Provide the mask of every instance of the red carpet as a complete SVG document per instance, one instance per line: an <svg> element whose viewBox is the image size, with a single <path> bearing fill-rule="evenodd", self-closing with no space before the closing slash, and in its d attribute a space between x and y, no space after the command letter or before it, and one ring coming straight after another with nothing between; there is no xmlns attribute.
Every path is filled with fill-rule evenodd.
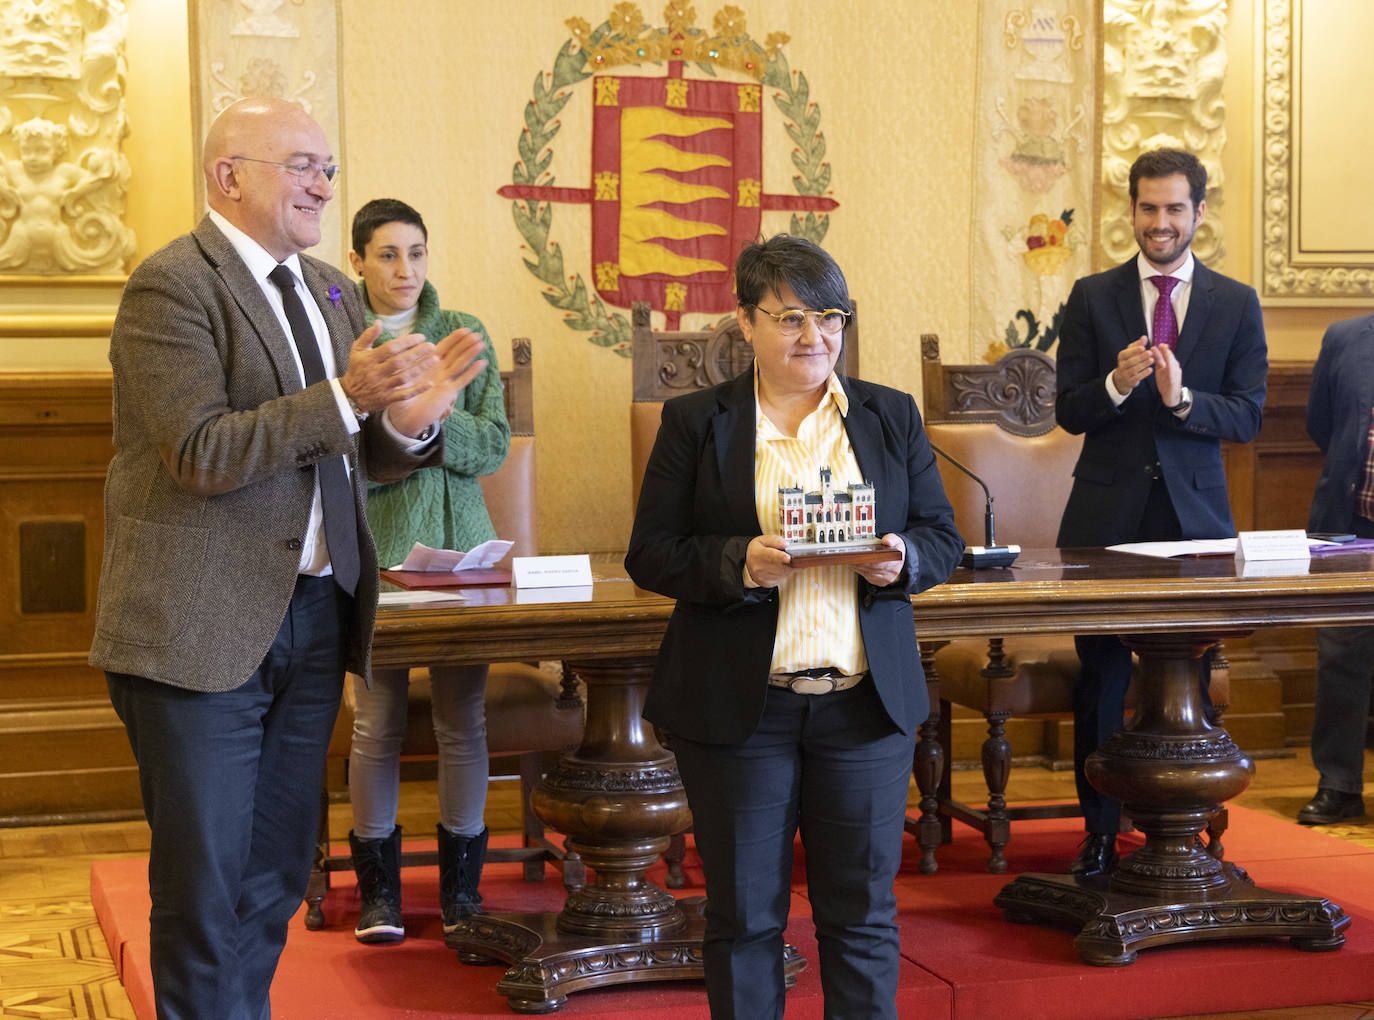
<svg viewBox="0 0 1374 1020"><path fill-rule="evenodd" d="M437 868L407 868L403 873L403 909L408 937L398 945L365 947L356 942L351 931L357 918L352 874L336 873L323 906L329 927L317 933L305 930L302 911L295 920L272 989L273 1020L341 1020L468 1017L507 1020L516 1016L494 989L504 972L502 966L478 967L464 965L444 946L437 904ZM92 866L92 903L138 1020L154 1020L148 953L146 858L97 861ZM573 993L556 1015L614 1020L708 1020L704 985L697 980L630 985ZM482 892L487 910L557 910L563 902L562 874L550 866L544 883L524 883L520 864L488 865L483 874ZM802 893L794 893L787 937L810 963L788 994L788 1019L822 1020L823 1005L808 903ZM951 988L917 965L904 962L899 983L900 1015L940 1020L953 1016ZM689 885L678 896L702 896L701 873L691 852L685 865ZM648 876L662 887L666 871L661 862ZM518 836L493 837L493 844L516 845Z"/></svg>
<svg viewBox="0 0 1374 1020"><path fill-rule="evenodd" d="M1284 1007L1374 998L1374 850L1233 806L1226 856L1244 865L1261 887L1328 896L1352 917L1345 947L1333 953L1299 953L1282 940L1253 940L1142 950L1136 963L1120 969L1082 965L1065 930L1007 924L990 901L1015 873L1061 870L1076 848L1081 821L1068 818L1015 824L1005 877L985 873L986 845L973 831L955 824L955 843L939 851L940 874L922 877L916 870L919 853L909 838L906 864L897 881L904 958L898 1005L903 1018L1125 1018ZM324 907L330 928L311 933L295 922L273 989L273 1016L279 1020L351 1020L361 1018L513 1017L494 989L503 969L465 966L443 944L436 904L437 876L433 869L408 869L403 875L408 939L398 946L362 947L353 938L352 876L337 875ZM138 1018L153 1018L148 977L146 859L99 861L92 866L92 897L99 920ZM559 1015L614 1020L707 1018L704 993L700 982L666 982L573 993ZM491 865L482 881L488 910L556 910L563 889L554 869L542 885L520 882L518 865ZM788 996L788 1020L823 1016L815 944L799 874L788 937L811 963ZM701 895L700 875L689 852L687 895ZM662 866L649 876L662 884Z"/></svg>

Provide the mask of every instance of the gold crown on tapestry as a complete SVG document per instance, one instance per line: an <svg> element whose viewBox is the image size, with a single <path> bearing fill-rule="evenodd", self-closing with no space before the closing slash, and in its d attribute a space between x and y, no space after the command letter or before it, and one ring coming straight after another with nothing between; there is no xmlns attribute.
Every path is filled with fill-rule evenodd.
<svg viewBox="0 0 1374 1020"><path fill-rule="evenodd" d="M645 24L642 13L635 3L623 2L615 5L605 22L593 30L585 19L574 17L565 22L574 38L585 52L588 66L598 68L658 62L683 61L726 68L761 80L770 58L791 39L783 32L770 32L761 46L748 35L744 12L736 6L727 5L714 15L711 33L695 25L696 11L689 3L670 2L663 11L666 28L656 28Z"/></svg>

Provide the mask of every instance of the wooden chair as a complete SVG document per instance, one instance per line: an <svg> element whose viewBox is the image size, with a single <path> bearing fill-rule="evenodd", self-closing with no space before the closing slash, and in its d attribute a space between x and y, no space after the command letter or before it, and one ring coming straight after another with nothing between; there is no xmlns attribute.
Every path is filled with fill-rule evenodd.
<svg viewBox="0 0 1374 1020"><path fill-rule="evenodd" d="M952 818L983 832L990 849L988 871L1003 873L1012 820L1080 816L1078 803L1007 806L1005 794L1013 753L1004 728L1012 716L1071 716L1073 688L1079 664L1070 635L1015 636L989 636L986 642L961 640L923 648L939 688L938 749L928 750L925 773L918 772L924 822L910 822L925 852L921 871L935 872L932 808L937 809L940 842L950 842ZM1030 349L1011 350L993 365L943 365L937 336L921 337L925 429L933 444L983 478L994 498L998 544L1053 549L1082 439L1060 430L1054 422L1055 366L1049 355ZM982 712L988 726L981 757L989 797L985 808L974 807L952 798L949 761L952 704ZM983 544L986 498L978 484L941 458L937 458L959 531L970 545ZM1212 694L1220 712L1230 687L1225 659L1213 655ZM940 753L938 786L932 794L930 755Z"/></svg>
<svg viewBox="0 0 1374 1020"><path fill-rule="evenodd" d="M485 697L488 749L495 774L518 768L522 790L524 833L521 848L490 847L486 860L493 862L523 862L526 881L542 881L546 861L561 862L565 886L576 888L585 882L585 870L578 856L551 843L530 805L530 794L544 772L555 764L563 750L577 745L581 737L584 705L575 679L566 669L559 679L531 665L499 662L490 667ZM486 503L498 536L515 542L510 556L537 555L536 497L531 345L528 339L513 340L512 364L502 375L507 416L511 426L511 449L498 472L480 479ZM415 668L410 677L407 727L402 749L402 761L434 760L438 755L431 721L429 671ZM328 888L331 872L353 869L351 855L331 853L327 792L322 805L316 856L307 893L306 928L323 929L325 921L320 904ZM347 759L353 725L353 688L349 681L329 749L329 757ZM435 866L438 861L437 850L402 850L401 866Z"/></svg>

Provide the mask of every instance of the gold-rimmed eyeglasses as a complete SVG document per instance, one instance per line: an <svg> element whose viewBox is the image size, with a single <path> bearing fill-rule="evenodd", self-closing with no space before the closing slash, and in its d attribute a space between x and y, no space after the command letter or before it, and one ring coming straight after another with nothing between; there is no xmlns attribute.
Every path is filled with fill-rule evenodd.
<svg viewBox="0 0 1374 1020"><path fill-rule="evenodd" d="M234 156L230 159L247 161L276 166L302 180L312 182L321 176L331 184L335 181L341 169L338 164L328 164L299 160L283 162L267 160L243 156Z"/></svg>
<svg viewBox="0 0 1374 1020"><path fill-rule="evenodd" d="M778 323L779 331L786 337L795 337L801 334L809 317L819 333L830 337L842 331L850 314L843 310L833 308L818 310L788 309L782 312L772 312L755 305L757 310L771 317Z"/></svg>

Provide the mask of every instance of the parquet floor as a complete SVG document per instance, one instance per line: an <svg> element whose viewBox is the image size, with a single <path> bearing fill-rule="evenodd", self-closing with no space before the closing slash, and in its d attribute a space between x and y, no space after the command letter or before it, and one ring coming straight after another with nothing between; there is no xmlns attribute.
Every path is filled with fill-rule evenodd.
<svg viewBox="0 0 1374 1020"><path fill-rule="evenodd" d="M133 1020L133 1012L116 975L89 899L89 868L93 859L147 854L147 829L141 822L0 829L0 1018ZM1282 818L1292 818L1315 789L1316 776L1306 749L1298 749L1295 758L1260 760L1254 785L1235 802ZM1374 1020L1374 1001L1307 1008L1196 1016L1185 1020L1358 1020ZM1031 767L1013 770L1008 799L1044 799L1073 797L1072 774ZM435 824L432 783L404 783L400 823L410 832L432 832ZM492 831L519 831L519 785L513 779L494 782L486 819ZM970 803L980 799L981 772L955 772L955 794ZM1326 827L1331 833L1374 848L1374 823ZM331 831L345 833L350 825L346 803L331 808ZM1366 755L1366 786L1374 792L1374 756Z"/></svg>

